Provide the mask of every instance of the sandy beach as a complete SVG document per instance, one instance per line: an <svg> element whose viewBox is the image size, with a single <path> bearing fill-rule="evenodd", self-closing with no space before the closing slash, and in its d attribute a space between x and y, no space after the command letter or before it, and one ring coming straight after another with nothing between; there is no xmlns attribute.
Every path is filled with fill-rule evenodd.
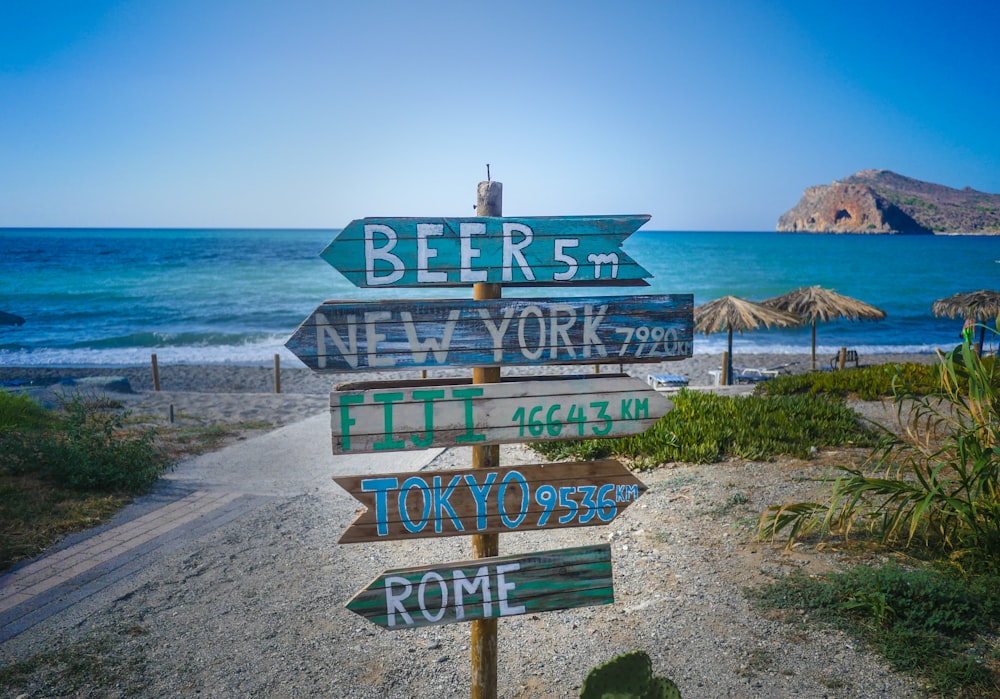
<svg viewBox="0 0 1000 699"><path fill-rule="evenodd" d="M40 396L81 387L50 385L55 378L127 377L132 393L114 393L133 411L163 422L172 404L176 420L199 424L248 424L245 439L218 452L182 461L163 483L187 491L220 490L263 498L248 514L154 556L139 571L80 604L78 611L54 616L0 645L4 662L99 638L112 659L142 658L141 669L127 669L122 691L91 688L78 696L263 696L451 697L469 694L468 627L462 623L403 632L384 632L343 609L347 599L384 569L468 558L466 537L345 545L335 541L357 513L357 504L330 481L329 474L364 467L365 456L341 465L328 453L328 391L339 381L415 379L412 374L322 377L298 368L282 369L280 394L275 394L272 368L228 366L160 366L161 391L153 392L150 368L80 369L0 368L0 382L35 381ZM610 525L504 535L500 553L536 551L609 542L614 556L615 604L512 618L500 623L500 697L576 697L586 670L616 654L637 648L648 650L656 673L674 678L685 697L919 697L918 683L892 673L881 660L838 632L811 629L754 611L741 590L796 570L817 573L844 564L837 550L787 550L753 540L757 517L768 505L816 496L815 482L832 464L858 457L849 450L828 450L806 463L792 458L760 463L735 459L711 465L668 464L640 476L650 490ZM688 377L692 387L708 385L721 357L707 354L679 362L623 367L629 374L672 373ZM736 364L801 372L809 369L809 355L744 355ZM428 451L422 468L440 470L469 466L469 448ZM505 445L500 452L502 465L542 462L539 455L523 445ZM934 360L932 355L862 357L862 364ZM300 472L300 449L315 451L313 471ZM558 367L554 373L575 373L588 367ZM256 460L270 465L257 474Z"/></svg>
<svg viewBox="0 0 1000 699"><path fill-rule="evenodd" d="M115 397L125 402L130 411L166 419L173 404L175 420L183 424L225 424L256 423L263 427L285 425L326 410L330 389L339 383L361 381L397 381L422 377L419 371L329 374L319 375L299 365L289 367L286 362L280 369L280 394L275 394L274 367L229 365L159 365L160 391L153 391L153 374L150 366L105 368L57 367L0 367L0 383L21 383L20 389L51 402L54 392L72 393L105 390L106 382L97 379L119 377L127 379L129 392L111 391ZM649 374L666 373L684 377L692 388L712 387L713 378L709 372L721 368L721 354L700 354L684 360L658 363L601 365L601 374L622 371L644 381ZM801 373L811 370L811 355L806 354L739 354L734 356L734 366L777 369L782 373ZM548 367L504 369L503 375L593 374L596 365L561 365ZM936 359L934 354L881 354L861 357L860 364L931 363ZM426 372L427 377L468 377L470 369L433 369ZM817 368L829 368L833 355L817 355ZM67 381L86 377L94 378L95 384ZM735 391L750 390L744 386L729 389Z"/></svg>

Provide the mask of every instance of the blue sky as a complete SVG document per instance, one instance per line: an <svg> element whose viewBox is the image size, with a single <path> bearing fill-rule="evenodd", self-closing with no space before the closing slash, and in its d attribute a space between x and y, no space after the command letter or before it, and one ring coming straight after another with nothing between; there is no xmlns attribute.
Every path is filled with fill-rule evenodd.
<svg viewBox="0 0 1000 699"><path fill-rule="evenodd" d="M644 230L770 230L807 186L831 182L864 168L882 168L950 186L1000 193L1000 2L921 3L870 0L753 2L519 1L475 2L180 0L7 0L0 5L0 226L339 227L364 216L472 216L476 184L487 172L504 183L504 213L509 216L644 213L654 216Z"/></svg>

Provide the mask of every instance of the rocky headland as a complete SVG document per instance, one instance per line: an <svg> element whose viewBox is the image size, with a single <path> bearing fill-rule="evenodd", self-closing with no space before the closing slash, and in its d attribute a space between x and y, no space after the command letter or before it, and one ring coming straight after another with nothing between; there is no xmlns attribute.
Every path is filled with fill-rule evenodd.
<svg viewBox="0 0 1000 699"><path fill-rule="evenodd" d="M797 205L780 217L776 228L777 232L793 232L879 234L1000 235L1000 194L983 193L968 187L958 189L909 178L890 171L868 169L829 184L808 187Z"/></svg>

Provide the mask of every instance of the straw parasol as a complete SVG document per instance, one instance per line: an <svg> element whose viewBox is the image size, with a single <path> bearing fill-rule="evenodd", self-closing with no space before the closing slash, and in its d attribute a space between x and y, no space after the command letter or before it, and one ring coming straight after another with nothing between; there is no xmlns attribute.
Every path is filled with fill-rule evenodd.
<svg viewBox="0 0 1000 699"><path fill-rule="evenodd" d="M818 319L826 322L840 318L846 318L850 320L880 320L886 317L886 312L864 302L839 294L832 290L817 286L799 288L780 296L762 301L764 305L790 312L811 323L812 329L811 358L812 370L816 370L816 325Z"/></svg>
<svg viewBox="0 0 1000 699"><path fill-rule="evenodd" d="M989 290L981 290L973 292L959 293L947 298L935 301L932 305L932 311L935 316L947 316L951 318L958 316L978 322L1000 317L1000 292ZM980 333L978 343L978 350L981 355L985 334L985 324L980 326Z"/></svg>
<svg viewBox="0 0 1000 699"><path fill-rule="evenodd" d="M737 329L741 334L745 330L755 329L762 325L769 327L773 326L784 327L793 326L801 324L801 319L794 315L757 303L729 295L694 308L694 331L708 335L725 330L728 334L728 355L727 376L730 384L732 380L732 351L733 331Z"/></svg>

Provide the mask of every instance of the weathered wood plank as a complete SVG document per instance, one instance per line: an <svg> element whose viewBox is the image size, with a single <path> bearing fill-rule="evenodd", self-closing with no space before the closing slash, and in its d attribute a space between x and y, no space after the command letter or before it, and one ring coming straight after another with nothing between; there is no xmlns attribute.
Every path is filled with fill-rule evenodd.
<svg viewBox="0 0 1000 699"><path fill-rule="evenodd" d="M508 377L498 384L471 385L467 379L431 379L401 383L389 381L339 385L330 395L333 454L364 453L579 438L608 438L639 433L650 427L673 407L670 401L644 383L623 373L574 377Z"/></svg>
<svg viewBox="0 0 1000 699"><path fill-rule="evenodd" d="M485 300L440 299L367 302L349 301L326 301L304 321L285 345L308 366L319 373L456 366L474 366L656 362L691 357L693 342L693 296L689 294L570 298L558 299L524 298Z"/></svg>
<svg viewBox="0 0 1000 699"><path fill-rule="evenodd" d="M614 603L614 597L610 545L599 545L510 556L485 558L455 563L385 571L347 603L346 608L381 626L392 630L511 616Z"/></svg>
<svg viewBox="0 0 1000 699"><path fill-rule="evenodd" d="M648 215L618 216L419 218L368 218L351 221L320 255L358 287L470 286L476 283L501 283L507 286L588 285L645 286L651 274L621 250L622 242L648 220Z"/></svg>
<svg viewBox="0 0 1000 699"><path fill-rule="evenodd" d="M646 486L620 463L614 460L528 465L510 467L334 477L335 481L366 507L340 538L339 543L352 543L588 526L606 525L646 491Z"/></svg>

